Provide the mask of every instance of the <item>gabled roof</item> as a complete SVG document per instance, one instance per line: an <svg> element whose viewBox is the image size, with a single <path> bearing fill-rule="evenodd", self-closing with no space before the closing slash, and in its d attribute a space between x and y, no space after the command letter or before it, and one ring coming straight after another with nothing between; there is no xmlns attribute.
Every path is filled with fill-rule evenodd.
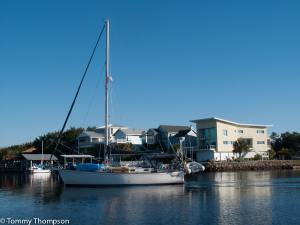
<svg viewBox="0 0 300 225"><path fill-rule="evenodd" d="M43 160L50 160L51 154L42 154L44 155L40 154L22 154L22 156L28 160L42 160L43 157ZM58 159L54 156L53 155L51 160L56 160Z"/></svg>
<svg viewBox="0 0 300 225"><path fill-rule="evenodd" d="M127 135L143 135L144 132L144 135L147 131L148 130L144 130L128 129L121 129L117 131L114 135L119 132L122 132Z"/></svg>
<svg viewBox="0 0 300 225"><path fill-rule="evenodd" d="M102 138L106 137L103 135L105 134L97 133L94 131L84 131L76 138L83 137L93 137L97 138L101 137L99 138L104 137Z"/></svg>
<svg viewBox="0 0 300 225"><path fill-rule="evenodd" d="M178 126L164 125L160 125L160 127L161 127L166 131L169 133L177 133L182 130L188 130L191 128L188 126Z"/></svg>
<svg viewBox="0 0 300 225"><path fill-rule="evenodd" d="M174 137L184 137L191 131L189 130L182 130L178 132Z"/></svg>
<svg viewBox="0 0 300 225"><path fill-rule="evenodd" d="M151 130L154 134L158 134L163 133L158 129L154 128L150 128L147 132L147 133Z"/></svg>

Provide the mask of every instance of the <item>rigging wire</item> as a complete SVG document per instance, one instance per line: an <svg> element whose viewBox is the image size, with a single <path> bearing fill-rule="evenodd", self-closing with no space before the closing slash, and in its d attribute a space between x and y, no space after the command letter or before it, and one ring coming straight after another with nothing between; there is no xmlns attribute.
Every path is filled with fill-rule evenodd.
<svg viewBox="0 0 300 225"><path fill-rule="evenodd" d="M84 124L88 114L93 101L97 90L101 79L102 79L103 72L106 64L105 62L104 64L100 75L96 86L94 92L90 103L86 114L81 127L83 127Z"/></svg>
<svg viewBox="0 0 300 225"><path fill-rule="evenodd" d="M123 126L123 122L120 111L118 105L114 90L111 84L111 95L113 95L117 109L120 117L121 123L122 127Z"/></svg>
<svg viewBox="0 0 300 225"><path fill-rule="evenodd" d="M114 33L125 56L129 63L132 70L133 70L133 74L134 74L141 87L143 92L147 99L156 117L160 124L161 124L161 121L160 121L158 116L153 106L151 101L150 100L149 96L147 94L147 92L146 92L144 87L138 77L136 71L135 71L133 66L128 56L119 39L114 29L113 31ZM174 149L170 141L166 131L165 132L165 133L167 136L168 141L174 153ZM163 150L162 145L159 139L158 140L158 141L161 147L161 150L162 148Z"/></svg>
<svg viewBox="0 0 300 225"><path fill-rule="evenodd" d="M78 95L82 84L88 69L95 52L96 48L97 48L98 44L103 32L106 25L105 23L104 25L98 39L93 51L92 55L91 56L85 71L82 79L79 86L76 94L70 109L66 119L59 135L53 152L50 157L50 161L56 150L60 141L61 137L63 133L68 120L73 108Z"/></svg>
<svg viewBox="0 0 300 225"><path fill-rule="evenodd" d="M114 121L113 123L115 123L114 112L113 108L112 97L112 91L110 91L109 94L110 94L111 108L111 112L113 119L112 117L112 121ZM110 82L109 86L109 90L112 90L112 82Z"/></svg>

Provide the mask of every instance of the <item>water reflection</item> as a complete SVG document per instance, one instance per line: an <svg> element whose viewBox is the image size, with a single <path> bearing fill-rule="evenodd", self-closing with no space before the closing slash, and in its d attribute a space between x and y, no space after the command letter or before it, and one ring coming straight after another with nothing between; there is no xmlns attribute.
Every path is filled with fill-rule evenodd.
<svg viewBox="0 0 300 225"><path fill-rule="evenodd" d="M105 224L118 224L183 223L197 224L201 223L228 224L248 224L252 223L275 224L279 221L292 222L298 216L297 209L300 193L300 171L279 171L226 172L214 173L200 173L187 176L185 185L143 186L88 188L66 188L60 180L58 174L0 174L0 200L7 203L0 206L0 210L6 216L19 216L18 211L30 218L38 215L45 218L53 218L70 219L70 224L80 224L93 223L100 221ZM293 218L285 215L295 215Z"/></svg>
<svg viewBox="0 0 300 225"><path fill-rule="evenodd" d="M186 187L186 192L190 197L190 205L195 199L200 204L199 211L208 213L215 218L215 223L221 224L226 223L243 224L248 223L255 218L255 223L262 224L270 224L277 223L277 220L274 220L275 214L269 209L278 207L283 202L288 201L297 205L297 201L293 202L288 199L292 196L299 198L300 178L300 171L276 170L278 171L257 171L233 172L194 174L187 178ZM290 192L289 196L285 196L285 200L281 197L284 192ZM280 194L275 194L280 187Z"/></svg>

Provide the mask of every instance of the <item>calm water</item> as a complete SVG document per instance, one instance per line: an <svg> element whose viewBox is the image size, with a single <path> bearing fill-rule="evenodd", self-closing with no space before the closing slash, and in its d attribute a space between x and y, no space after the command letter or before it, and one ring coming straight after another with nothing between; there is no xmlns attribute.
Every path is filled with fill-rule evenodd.
<svg viewBox="0 0 300 225"><path fill-rule="evenodd" d="M48 224L53 224L53 221L66 222L70 224L200 224L300 224L300 170L284 170L282 171L265 171L202 173L194 174L186 178L187 182L183 185L165 186L144 186L93 188L66 188L56 174L0 174L0 223L9 224L29 224L24 220L32 220L31 224L46 224L48 219Z"/></svg>

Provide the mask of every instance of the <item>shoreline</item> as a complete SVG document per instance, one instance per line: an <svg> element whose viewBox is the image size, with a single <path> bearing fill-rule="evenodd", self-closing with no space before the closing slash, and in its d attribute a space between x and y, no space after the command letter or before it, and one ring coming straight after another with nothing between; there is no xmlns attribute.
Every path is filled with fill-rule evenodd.
<svg viewBox="0 0 300 225"><path fill-rule="evenodd" d="M268 160L266 161L260 161L238 162L213 162L215 163L208 162L204 162L200 163L204 166L205 166L205 170L202 172L220 172L241 171L248 171L269 170L276 170L287 169L291 169L295 166L299 167L300 165L300 160Z"/></svg>

